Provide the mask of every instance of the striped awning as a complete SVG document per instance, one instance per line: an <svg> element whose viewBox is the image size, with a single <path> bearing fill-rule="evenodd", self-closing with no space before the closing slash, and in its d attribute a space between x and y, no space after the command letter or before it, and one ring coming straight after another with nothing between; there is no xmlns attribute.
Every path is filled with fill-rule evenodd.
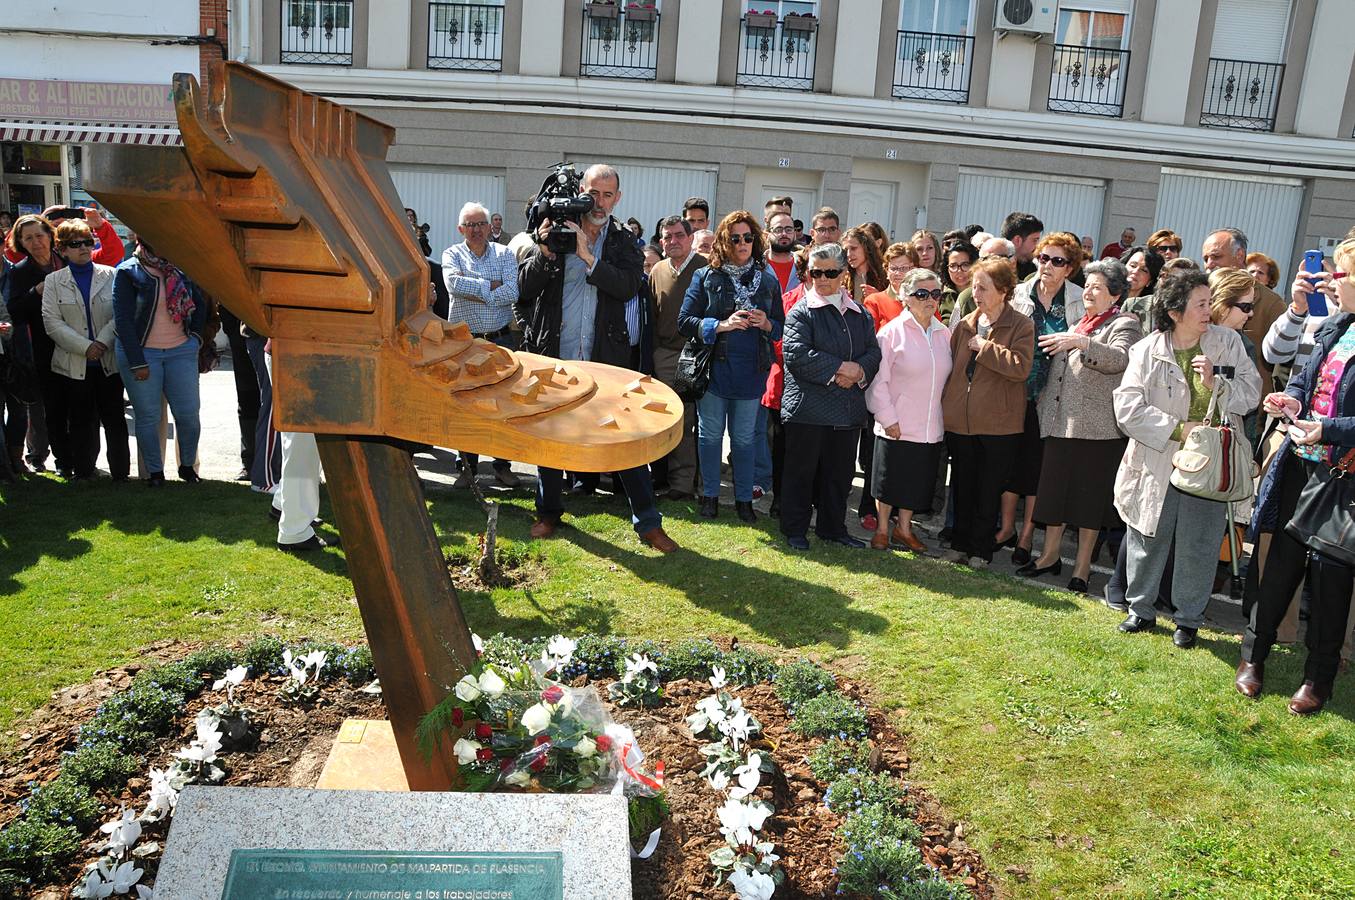
<svg viewBox="0 0 1355 900"><path fill-rule="evenodd" d="M183 143L177 128L170 125L27 120L21 119L0 119L0 141L10 141L40 143L114 143L153 146L177 146Z"/></svg>

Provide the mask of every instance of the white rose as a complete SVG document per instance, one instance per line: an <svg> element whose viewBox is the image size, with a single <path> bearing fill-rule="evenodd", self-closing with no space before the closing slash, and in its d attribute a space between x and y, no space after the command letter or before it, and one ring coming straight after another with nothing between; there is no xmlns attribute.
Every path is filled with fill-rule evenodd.
<svg viewBox="0 0 1355 900"><path fill-rule="evenodd" d="M522 716L522 725L533 735L543 732L549 726L551 719L551 711L545 704L537 703L525 711Z"/></svg>
<svg viewBox="0 0 1355 900"><path fill-rule="evenodd" d="M455 693L458 698L466 702L471 702L479 698L482 692L475 677L471 675L466 675L455 685Z"/></svg>
<svg viewBox="0 0 1355 900"><path fill-rule="evenodd" d="M453 748L459 763L464 765L475 762L477 758L477 751L481 749L482 745L475 741L462 738L456 741Z"/></svg>
<svg viewBox="0 0 1355 900"><path fill-rule="evenodd" d="M531 778L527 770L523 769L517 769L504 778L504 783L513 787L525 787L530 783Z"/></svg>
<svg viewBox="0 0 1355 900"><path fill-rule="evenodd" d="M594 756L596 752L596 743L589 737L585 736L574 747L573 752L578 756L582 758L586 758Z"/></svg>
<svg viewBox="0 0 1355 900"><path fill-rule="evenodd" d="M478 679L478 689L491 698L497 698L504 692L507 686L505 681L492 669L487 668Z"/></svg>

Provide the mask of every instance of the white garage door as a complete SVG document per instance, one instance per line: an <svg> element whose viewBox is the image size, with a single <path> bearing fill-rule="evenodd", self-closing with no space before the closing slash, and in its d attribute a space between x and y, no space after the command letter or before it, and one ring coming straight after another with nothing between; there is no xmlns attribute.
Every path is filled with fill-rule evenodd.
<svg viewBox="0 0 1355 900"><path fill-rule="evenodd" d="M1295 179L1269 178L1168 168L1162 170L1156 221L1158 228L1171 228L1183 238L1183 255L1198 260L1205 236L1221 227L1239 227L1249 238L1249 249L1265 253L1278 261L1283 272L1291 266L1304 190L1303 183Z"/></svg>
<svg viewBox="0 0 1355 900"><path fill-rule="evenodd" d="M421 222L430 224L429 241L433 249L433 256L439 259L444 248L461 241L457 228L459 211L466 202L479 202L494 212L504 213L505 199L505 177L493 170L455 169L433 166L391 165L391 175L404 207L414 208ZM514 216L506 215L506 230L513 231L512 223L521 219L520 213Z"/></svg>
<svg viewBox="0 0 1355 900"><path fill-rule="evenodd" d="M648 239L653 235L656 222L663 217L681 214L683 204L689 197L703 197L714 208L717 177L716 170L704 168L660 167L626 164L613 164L620 176L622 197L613 214L622 222L634 216L642 225L644 237Z"/></svg>
<svg viewBox="0 0 1355 900"><path fill-rule="evenodd" d="M962 228L970 224L981 224L989 232L997 234L1008 213L1019 211L1033 214L1044 223L1046 231L1064 231L1096 237L1100 233L1105 190L1105 181L1067 177L1056 180L1030 175L1016 175L1004 170L961 168L957 185L955 227Z"/></svg>

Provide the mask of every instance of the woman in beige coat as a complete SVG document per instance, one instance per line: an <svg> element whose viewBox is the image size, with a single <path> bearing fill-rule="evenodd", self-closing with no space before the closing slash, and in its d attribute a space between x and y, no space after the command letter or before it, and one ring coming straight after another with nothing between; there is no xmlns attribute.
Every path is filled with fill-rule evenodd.
<svg viewBox="0 0 1355 900"><path fill-rule="evenodd" d="M1175 557L1171 599L1176 610L1174 643L1183 650L1193 645L1207 605L1226 518L1225 504L1182 493L1170 484L1172 457L1188 433L1202 421L1218 378L1231 375L1226 408L1238 436L1243 435L1241 415L1256 407L1260 391L1260 375L1236 331L1210 324L1211 292L1206 274L1188 270L1168 277L1160 284L1153 310L1155 332L1134 346L1121 384L1112 395L1118 426L1130 439L1115 480L1115 507L1127 525L1128 616L1119 628L1131 634L1155 627L1154 603L1168 556L1174 543Z"/></svg>
<svg viewBox="0 0 1355 900"><path fill-rule="evenodd" d="M110 471L115 480L124 481L129 477L130 457L123 399L123 387L113 351L114 336L112 292L114 268L92 262L94 236L84 220L66 219L56 228L56 250L66 259L67 266L45 276L41 307L44 329L55 345L50 368L66 398L74 480L93 478L100 445L99 428L102 422Z"/></svg>

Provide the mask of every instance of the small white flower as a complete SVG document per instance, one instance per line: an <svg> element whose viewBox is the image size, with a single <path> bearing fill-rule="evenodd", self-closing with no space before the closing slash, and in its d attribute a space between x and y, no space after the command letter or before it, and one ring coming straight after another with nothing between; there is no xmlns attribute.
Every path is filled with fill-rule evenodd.
<svg viewBox="0 0 1355 900"><path fill-rule="evenodd" d="M537 703L525 711L522 716L521 723L527 729L528 733L534 735L543 732L549 727L551 719L551 710L545 703Z"/></svg>
<svg viewBox="0 0 1355 900"><path fill-rule="evenodd" d="M491 668L486 668L478 680L478 689L491 699L501 696L507 687L506 682Z"/></svg>
<svg viewBox="0 0 1355 900"><path fill-rule="evenodd" d="M712 675L709 680L713 689L718 690L726 686L727 684L726 670L721 667L717 666L712 669Z"/></svg>
<svg viewBox="0 0 1355 900"><path fill-rule="evenodd" d="M548 671L552 669L560 669L569 664L577 647L577 642L558 634L551 638L546 647L542 652L541 661Z"/></svg>
<svg viewBox="0 0 1355 900"><path fill-rule="evenodd" d="M657 677L658 673L657 665L644 654L637 653L626 659L625 664L625 672L626 680L630 680L648 671Z"/></svg>
<svg viewBox="0 0 1355 900"><path fill-rule="evenodd" d="M298 687L305 684L308 679L307 671L307 667L303 659L294 657L290 649L284 649L283 656L284 666L289 670L289 674L292 679L297 682Z"/></svg>
<svg viewBox="0 0 1355 900"><path fill-rule="evenodd" d="M729 775L723 770L717 769L711 775L706 778L711 787L718 792L724 792L728 786L729 782Z"/></svg>
<svg viewBox="0 0 1355 900"><path fill-rule="evenodd" d="M756 832L761 830L766 819L772 810L769 805L759 802L741 801L730 799L716 811L721 823L721 832L727 835L742 832Z"/></svg>
<svg viewBox="0 0 1355 900"><path fill-rule="evenodd" d="M220 690L224 687L233 687L241 684L247 676L248 668L244 666L238 666L225 671L223 678L217 680L213 683L212 690L215 691Z"/></svg>
<svg viewBox="0 0 1355 900"><path fill-rule="evenodd" d="M475 762L477 758L477 753L482 747L481 743L465 738L461 738L456 741L453 748L459 763L464 765Z"/></svg>
<svg viewBox="0 0 1355 900"><path fill-rule="evenodd" d="M304 667L309 667L313 666L315 670L314 678L319 679L322 669L328 660L328 656L326 652L321 650L315 650L305 656L302 661Z"/></svg>
<svg viewBox="0 0 1355 900"><path fill-rule="evenodd" d="M513 787L526 787L531 781L531 777L528 771L524 769L519 769L512 772L504 778L504 783Z"/></svg>
<svg viewBox="0 0 1355 900"><path fill-rule="evenodd" d="M473 702L481 696L482 692L479 687L477 679L472 675L467 674L455 685L455 693L458 698L466 702Z"/></svg>
<svg viewBox="0 0 1355 900"><path fill-rule="evenodd" d="M118 866L113 873L113 883L114 893L119 894L129 893L142 876L144 872L131 861L127 861Z"/></svg>
<svg viewBox="0 0 1355 900"><path fill-rule="evenodd" d="M147 808L142 817L149 821L158 821L173 813L177 803L178 791L172 785L170 773L166 770L153 768L148 772L151 783L150 794Z"/></svg>
<svg viewBox="0 0 1355 900"><path fill-rule="evenodd" d="M114 884L103 877L105 863L101 860L97 866L90 869L86 875L84 882L75 889L74 896L91 900L101 900L112 895Z"/></svg>
<svg viewBox="0 0 1355 900"><path fill-rule="evenodd" d="M136 888L138 900L154 900L154 892L153 888L147 887L145 885L137 884Z"/></svg>
<svg viewBox="0 0 1355 900"><path fill-rule="evenodd" d="M119 857L134 845L140 837L142 830L134 812L123 807L119 818L106 823L100 826L100 831L110 836L107 847L114 856Z"/></svg>
<svg viewBox="0 0 1355 900"><path fill-rule="evenodd" d="M755 870L742 867L736 867L735 871L730 875L729 880L730 886L734 889L739 900L770 900L775 890L775 882L772 876Z"/></svg>
<svg viewBox="0 0 1355 900"><path fill-rule="evenodd" d="M582 758L588 758L596 755L596 743L589 737L586 736L577 743L573 749L574 754Z"/></svg>
<svg viewBox="0 0 1355 900"><path fill-rule="evenodd" d="M758 754L754 753L749 755L745 764L736 768L734 772L739 785L730 791L730 799L740 800L752 794L760 784L760 770L761 760Z"/></svg>
<svg viewBox="0 0 1355 900"><path fill-rule="evenodd" d="M718 724L719 731L728 737L735 750L738 750L754 731L754 721L750 713L742 709L740 709L724 721Z"/></svg>
<svg viewBox="0 0 1355 900"><path fill-rule="evenodd" d="M471 638L473 646L477 654L482 654L484 650L484 642L478 634L472 633Z"/></svg>

